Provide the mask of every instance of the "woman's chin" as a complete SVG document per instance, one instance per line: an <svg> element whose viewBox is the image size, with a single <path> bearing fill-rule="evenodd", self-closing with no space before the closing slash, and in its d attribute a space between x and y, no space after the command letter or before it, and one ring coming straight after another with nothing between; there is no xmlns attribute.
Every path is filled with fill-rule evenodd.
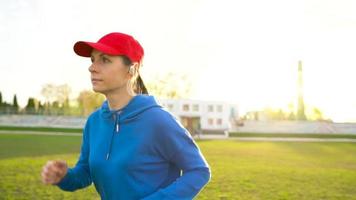
<svg viewBox="0 0 356 200"><path fill-rule="evenodd" d="M101 93L103 92L103 89L99 87L95 86L93 86L92 89L94 92Z"/></svg>

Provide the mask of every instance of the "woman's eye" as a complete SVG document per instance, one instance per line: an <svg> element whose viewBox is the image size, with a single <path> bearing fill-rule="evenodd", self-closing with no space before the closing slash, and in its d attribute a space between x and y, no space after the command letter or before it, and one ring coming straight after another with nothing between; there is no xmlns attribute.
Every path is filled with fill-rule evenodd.
<svg viewBox="0 0 356 200"><path fill-rule="evenodd" d="M110 61L110 60L104 57L102 59L103 63L109 63Z"/></svg>

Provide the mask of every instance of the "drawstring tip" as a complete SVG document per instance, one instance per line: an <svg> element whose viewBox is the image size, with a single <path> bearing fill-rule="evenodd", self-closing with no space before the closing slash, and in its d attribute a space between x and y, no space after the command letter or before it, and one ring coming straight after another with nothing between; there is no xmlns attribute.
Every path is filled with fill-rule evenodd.
<svg viewBox="0 0 356 200"><path fill-rule="evenodd" d="M109 158L109 153L107 153L106 160L110 159Z"/></svg>

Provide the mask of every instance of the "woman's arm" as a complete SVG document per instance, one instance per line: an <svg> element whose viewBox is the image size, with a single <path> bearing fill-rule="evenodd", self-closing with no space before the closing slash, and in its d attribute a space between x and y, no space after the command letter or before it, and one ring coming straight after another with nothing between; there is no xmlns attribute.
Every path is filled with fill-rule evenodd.
<svg viewBox="0 0 356 200"><path fill-rule="evenodd" d="M63 178L57 185L57 186L63 190L68 191L73 191L89 186L92 182L92 181L89 168L89 136L88 121L84 129L83 134L81 150L80 156L74 168L69 168L66 175Z"/></svg>
<svg viewBox="0 0 356 200"><path fill-rule="evenodd" d="M162 199L193 199L209 181L211 178L211 172L208 164L197 145L191 137L188 131L183 127L170 115L161 122L161 123L157 140L158 141L157 146L159 152L163 157L183 171L183 175L167 187L159 190L143 199L145 200Z"/></svg>

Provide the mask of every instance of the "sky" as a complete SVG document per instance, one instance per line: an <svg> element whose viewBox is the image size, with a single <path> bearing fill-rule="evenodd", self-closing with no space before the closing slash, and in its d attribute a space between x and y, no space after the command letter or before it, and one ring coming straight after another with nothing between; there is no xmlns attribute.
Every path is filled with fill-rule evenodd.
<svg viewBox="0 0 356 200"><path fill-rule="evenodd" d="M11 102L14 94L17 94L20 105L24 106L30 96L41 98L40 90L44 84L70 84L73 98L82 90L91 88L88 69L90 60L75 55L72 48L76 40L95 41L109 32L122 32L131 34L141 43L145 50L144 64L141 73L144 80L149 81L158 75L170 72L188 75L192 82L192 99L225 101L238 104L242 111L257 110L266 107L287 108L291 102L295 103L297 92L297 71L299 59L303 64L304 92L305 103L309 107L318 107L328 117L337 122L356 122L356 96L354 89L356 82L355 74L356 60L356 2L352 0L251 0L247 1L231 0L153 0L149 1L139 0L64 0L60 1L44 0L2 0L0 4L0 59L0 90L5 100Z"/></svg>

